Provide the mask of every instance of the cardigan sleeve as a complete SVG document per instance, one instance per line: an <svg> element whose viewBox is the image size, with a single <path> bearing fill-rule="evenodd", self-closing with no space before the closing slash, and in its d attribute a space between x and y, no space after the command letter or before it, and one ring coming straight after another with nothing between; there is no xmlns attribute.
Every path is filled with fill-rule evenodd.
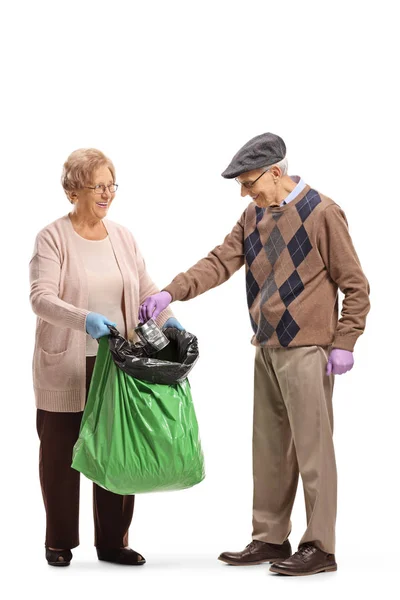
<svg viewBox="0 0 400 600"><path fill-rule="evenodd" d="M331 204L323 211L319 231L318 248L330 276L337 285L344 295L342 306L341 317L338 321L334 339L333 347L346 350L353 351L357 338L365 331L366 317L370 309L369 295L370 289L368 281L363 272L349 232L347 220L344 211L336 204Z"/></svg>
<svg viewBox="0 0 400 600"><path fill-rule="evenodd" d="M216 247L205 257L200 260L185 272L178 275L173 280L164 290L169 292L174 300L180 300L185 301L193 298L225 282L238 270L244 265L244 227L246 211L244 211L232 230L225 238L222 244Z"/></svg>
<svg viewBox="0 0 400 600"><path fill-rule="evenodd" d="M29 264L30 288L30 300L32 308L35 314L50 324L63 328L70 328L86 332L86 317L89 311L74 306L60 299L59 292L61 265L59 252L55 242L49 232L43 231L37 235L32 259Z"/></svg>

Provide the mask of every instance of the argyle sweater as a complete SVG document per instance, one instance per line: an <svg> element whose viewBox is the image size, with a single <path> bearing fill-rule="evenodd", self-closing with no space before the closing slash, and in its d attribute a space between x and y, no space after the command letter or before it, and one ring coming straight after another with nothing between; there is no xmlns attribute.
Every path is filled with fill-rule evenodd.
<svg viewBox="0 0 400 600"><path fill-rule="evenodd" d="M301 193L287 205L262 209L253 202L246 209L224 242L184 273L179 274L164 290L168 291L174 300L188 300L223 283L245 263L246 269L246 291L251 324L254 334L251 342L256 346L279 347L290 347L310 345L326 345L352 351L358 337L363 333L369 308L369 284L363 272L350 236L344 212L336 203L307 185ZM338 288L344 293L340 320L338 318Z"/></svg>

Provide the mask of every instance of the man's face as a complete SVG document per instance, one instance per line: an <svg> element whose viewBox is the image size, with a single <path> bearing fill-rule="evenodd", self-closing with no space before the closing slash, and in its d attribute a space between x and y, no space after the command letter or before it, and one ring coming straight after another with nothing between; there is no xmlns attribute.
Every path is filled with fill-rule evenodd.
<svg viewBox="0 0 400 600"><path fill-rule="evenodd" d="M269 206L277 202L277 192L274 180L275 174L264 168L260 168L242 174L236 179L241 186L241 196L244 197L249 195L252 199L259 207L264 208Z"/></svg>

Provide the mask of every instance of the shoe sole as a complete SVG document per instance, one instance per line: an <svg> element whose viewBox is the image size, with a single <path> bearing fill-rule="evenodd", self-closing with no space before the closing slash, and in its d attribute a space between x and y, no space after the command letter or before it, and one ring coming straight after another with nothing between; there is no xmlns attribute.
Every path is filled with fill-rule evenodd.
<svg viewBox="0 0 400 600"><path fill-rule="evenodd" d="M281 557L279 558L272 558L251 562L237 562L219 557L218 556L218 560L232 566L250 566L276 562L281 560L285 560L286 559ZM285 557L288 558L290 557Z"/></svg>
<svg viewBox="0 0 400 600"><path fill-rule="evenodd" d="M114 564L118 564L124 566L142 566L147 563L146 562L145 560L134 563L124 563L113 560L108 559L104 558L99 558L98 556L98 560L106 562L109 562Z"/></svg>
<svg viewBox="0 0 400 600"><path fill-rule="evenodd" d="M274 573L291 576L304 576L311 575L324 572L330 572L337 571L337 565L335 565L307 572L302 573L298 572L291 572L281 568L277 567L276 568L274 564L270 567L270 571Z"/></svg>
<svg viewBox="0 0 400 600"><path fill-rule="evenodd" d="M48 560L48 564L49 566L60 567L66 567L70 565L70 562L49 562Z"/></svg>

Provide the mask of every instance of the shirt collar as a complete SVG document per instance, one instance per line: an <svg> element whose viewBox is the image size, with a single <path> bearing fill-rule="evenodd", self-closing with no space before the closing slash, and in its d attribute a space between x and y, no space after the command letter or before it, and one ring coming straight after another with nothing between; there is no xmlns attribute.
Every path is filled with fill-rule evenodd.
<svg viewBox="0 0 400 600"><path fill-rule="evenodd" d="M306 186L306 183L301 178L301 177L294 175L296 176L290 176L290 177L293 181L297 183L296 187L292 190L286 198L281 202L280 206L282 206L289 203L290 202L300 194Z"/></svg>

